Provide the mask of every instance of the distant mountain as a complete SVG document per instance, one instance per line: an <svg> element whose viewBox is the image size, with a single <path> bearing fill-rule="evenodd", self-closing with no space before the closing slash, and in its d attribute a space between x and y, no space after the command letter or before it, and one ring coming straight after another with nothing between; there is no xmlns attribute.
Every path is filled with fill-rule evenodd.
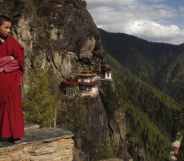
<svg viewBox="0 0 184 161"><path fill-rule="evenodd" d="M110 33L103 30L99 29L102 39L103 44L106 51L110 54L124 66L126 67L139 78L159 88L164 92L172 96L178 101L183 103L184 97L184 44L178 45L174 45L163 43L159 43L151 42L129 35L121 33Z"/></svg>
<svg viewBox="0 0 184 161"><path fill-rule="evenodd" d="M170 152L171 142L175 136L176 132L181 130L184 126L182 116L183 111L180 105L171 98L156 88L138 78L111 56L107 56L107 62L112 66L114 85L114 93L109 91L110 88L107 88L104 93L105 93L104 105L109 113L113 113L113 108L116 103L120 109L125 112L126 119L126 128L128 144L128 149L130 153L134 160L139 161L150 161L154 160L161 161L168 161Z"/></svg>
<svg viewBox="0 0 184 161"><path fill-rule="evenodd" d="M174 45L162 43L156 43L143 40L134 36L118 33L109 33L100 29L103 45L105 50L109 55L107 59L113 70L114 81L116 88L116 94L118 98L116 101L125 112L126 118L128 148L131 155L135 160L147 160L145 161L157 160L168 161L172 140L177 136L175 136L178 131L183 132L184 124L183 125L184 115L184 109L182 104L184 96L184 72L184 53L183 55L184 47L183 45ZM113 102L113 96L106 92L106 93L109 98L109 102ZM110 109L110 107L105 104L106 108ZM180 157L182 159L182 153Z"/></svg>

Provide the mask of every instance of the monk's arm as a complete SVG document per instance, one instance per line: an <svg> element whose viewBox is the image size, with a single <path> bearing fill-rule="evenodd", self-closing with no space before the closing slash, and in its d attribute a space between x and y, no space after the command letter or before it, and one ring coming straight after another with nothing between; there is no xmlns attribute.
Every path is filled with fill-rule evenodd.
<svg viewBox="0 0 184 161"><path fill-rule="evenodd" d="M1 57L0 60L0 67L2 68L7 64L11 62L14 58L11 56L3 56L5 57Z"/></svg>

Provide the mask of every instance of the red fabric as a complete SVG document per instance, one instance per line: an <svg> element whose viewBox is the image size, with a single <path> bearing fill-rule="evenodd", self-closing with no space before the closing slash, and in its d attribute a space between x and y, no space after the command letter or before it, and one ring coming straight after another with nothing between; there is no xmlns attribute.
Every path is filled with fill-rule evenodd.
<svg viewBox="0 0 184 161"><path fill-rule="evenodd" d="M11 63L12 58L11 60L11 56L3 56L5 57L1 57L0 60L0 67L2 67L9 63L10 61Z"/></svg>
<svg viewBox="0 0 184 161"><path fill-rule="evenodd" d="M10 63L6 64L3 68L5 72L12 72L16 70L19 70L20 68L17 60L12 60Z"/></svg>
<svg viewBox="0 0 184 161"><path fill-rule="evenodd" d="M0 44L0 58L1 58L5 56L14 56L16 60L17 60L19 65L19 69L12 72L0 72L0 137L5 138L11 137L16 138L23 138L24 136L24 117L22 109L22 95L21 91L23 83L24 63L24 50L23 48L15 38L11 36L9 36L4 43Z"/></svg>
<svg viewBox="0 0 184 161"><path fill-rule="evenodd" d="M20 68L17 60L16 59L12 60L11 56L5 56L1 58L0 59L0 72L4 72L2 71L8 72L12 72L19 69Z"/></svg>

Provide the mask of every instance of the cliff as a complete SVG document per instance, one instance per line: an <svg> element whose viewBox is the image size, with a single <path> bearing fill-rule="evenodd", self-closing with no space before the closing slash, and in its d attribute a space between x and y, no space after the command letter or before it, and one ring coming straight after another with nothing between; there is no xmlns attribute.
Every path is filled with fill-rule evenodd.
<svg viewBox="0 0 184 161"><path fill-rule="evenodd" d="M68 129L73 132L75 141L75 160L87 161L91 161L120 156L121 158L128 159L129 155L127 151L125 135L126 135L125 120L124 112L119 110L117 102L115 102L114 111L109 113L104 104L105 95L103 95L104 91L103 87L108 86L112 88L110 84L105 85L102 83L98 83L98 93L96 97L87 96L82 98L80 92L76 86L76 97L67 97L61 87L61 83L72 80L81 73L89 73L102 74L102 66L104 66L104 51L101 42L101 38L96 26L86 8L87 3L83 0L32 0L28 1L20 0L13 0L11 1L0 1L0 7L2 14L9 15L14 21L13 33L23 45L25 50L26 71L24 77L24 86L23 90L24 94L24 109L27 122L33 122L41 125L41 127L56 127Z"/></svg>
<svg viewBox="0 0 184 161"><path fill-rule="evenodd" d="M66 129L70 130L74 135L75 148L74 149L74 160L79 161L120 160L127 161L131 160L140 161L168 161L172 136L178 130L183 126L182 120L179 116L181 111L180 105L171 98L149 84L138 78L107 53L103 48L100 35L96 26L86 8L86 2L82 0L32 0L28 1L20 0L14 0L10 1L0 1L0 8L2 13L11 16L14 22L13 33L24 46L25 50L26 72L24 76L24 93L23 97L25 114L27 122L33 122L41 125L41 134L44 127ZM42 149L47 148L44 143ZM26 153L29 157L33 154ZM108 66L107 62L112 66Z"/></svg>

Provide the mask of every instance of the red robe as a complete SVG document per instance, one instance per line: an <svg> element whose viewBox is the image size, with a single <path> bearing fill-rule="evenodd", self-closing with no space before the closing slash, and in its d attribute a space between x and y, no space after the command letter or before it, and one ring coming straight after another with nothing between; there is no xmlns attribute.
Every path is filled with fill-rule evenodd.
<svg viewBox="0 0 184 161"><path fill-rule="evenodd" d="M6 56L1 58L0 59L0 72L4 72L3 71L7 72L11 72L16 70L20 68L18 61L15 59L12 60L12 56Z"/></svg>
<svg viewBox="0 0 184 161"><path fill-rule="evenodd" d="M23 83L24 63L24 49L16 39L12 36L8 36L8 38L4 42L0 44L0 58L4 56L13 56L17 60L20 67L20 68L15 71L11 72L0 72L0 137L3 138L10 138L8 137L18 138L22 139L24 136L24 117L22 109L22 95L21 91Z"/></svg>

